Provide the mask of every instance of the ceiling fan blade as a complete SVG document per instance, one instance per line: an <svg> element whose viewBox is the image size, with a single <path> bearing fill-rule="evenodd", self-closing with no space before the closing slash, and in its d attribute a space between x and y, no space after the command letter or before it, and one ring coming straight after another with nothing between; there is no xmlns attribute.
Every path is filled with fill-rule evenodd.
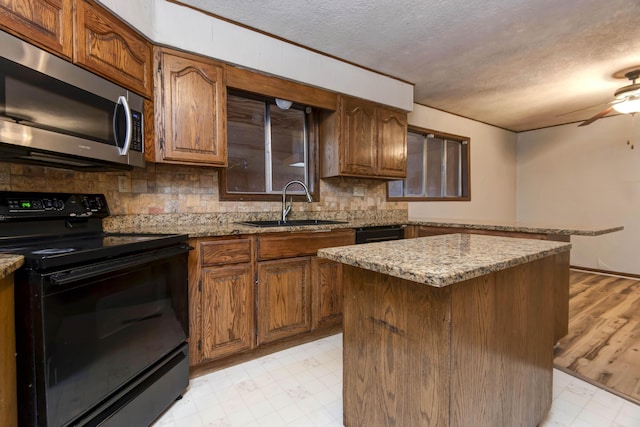
<svg viewBox="0 0 640 427"><path fill-rule="evenodd" d="M602 102L597 104L586 107L579 109L571 111L556 115L555 117L561 117L567 115L572 114L583 111L596 108L607 104L610 104L610 102Z"/></svg>
<svg viewBox="0 0 640 427"><path fill-rule="evenodd" d="M578 125L579 127L583 126L586 126L603 117L609 113L613 110L613 106L610 106L604 110L585 121Z"/></svg>

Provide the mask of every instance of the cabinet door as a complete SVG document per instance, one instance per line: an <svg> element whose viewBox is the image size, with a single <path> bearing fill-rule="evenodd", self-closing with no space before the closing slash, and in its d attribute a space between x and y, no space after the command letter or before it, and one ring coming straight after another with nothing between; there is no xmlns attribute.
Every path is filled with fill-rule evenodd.
<svg viewBox="0 0 640 427"><path fill-rule="evenodd" d="M151 44L122 22L94 3L86 0L76 0L76 24L77 35L75 57L75 62L104 77L149 98L153 95L153 85L151 69L152 65L152 51Z"/></svg>
<svg viewBox="0 0 640 427"><path fill-rule="evenodd" d="M0 9L2 13L0 24L1 28L45 49L68 59L72 59L73 47L72 41L73 29L73 0L0 0Z"/></svg>
<svg viewBox="0 0 640 427"><path fill-rule="evenodd" d="M304 257L281 260L258 262L258 280L257 291L258 295L257 318L257 345L264 344L311 330L310 308L311 299L310 288L310 257Z"/></svg>
<svg viewBox="0 0 640 427"><path fill-rule="evenodd" d="M312 269L314 289L314 293L312 309L312 321L314 329L342 323L343 301L342 264L326 259L313 257L312 261Z"/></svg>
<svg viewBox="0 0 640 427"><path fill-rule="evenodd" d="M378 139L378 167L377 174L382 177L402 178L406 178L407 146L407 114L387 109L378 108L378 119L377 123L378 127L377 135Z"/></svg>
<svg viewBox="0 0 640 427"><path fill-rule="evenodd" d="M253 290L252 269L250 264L239 264L225 267L204 268L202 271L201 298L202 328L201 347L202 354L201 361L211 360L252 348L253 338Z"/></svg>
<svg viewBox="0 0 640 427"><path fill-rule="evenodd" d="M212 64L165 52L162 56L161 110L162 122L156 124L159 129L164 160L186 163L206 164L216 166L226 166L226 131L224 123L226 119L226 93L223 80L223 68Z"/></svg>
<svg viewBox="0 0 640 427"><path fill-rule="evenodd" d="M345 97L341 106L342 126L341 162L340 169L341 173L375 176L376 171L376 133L377 131L376 126L375 107L371 104L355 99Z"/></svg>

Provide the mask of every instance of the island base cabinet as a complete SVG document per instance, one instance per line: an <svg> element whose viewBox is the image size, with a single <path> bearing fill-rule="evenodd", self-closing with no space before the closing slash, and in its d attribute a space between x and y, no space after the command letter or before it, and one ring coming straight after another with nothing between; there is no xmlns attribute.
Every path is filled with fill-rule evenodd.
<svg viewBox="0 0 640 427"><path fill-rule="evenodd" d="M540 423L550 408L552 396L552 364L554 336L553 297L554 274L563 262L568 271L568 260L559 254L440 288L430 286L346 265L343 266L344 295L344 360L343 373L344 425L348 427L405 426L515 426L534 427Z"/></svg>

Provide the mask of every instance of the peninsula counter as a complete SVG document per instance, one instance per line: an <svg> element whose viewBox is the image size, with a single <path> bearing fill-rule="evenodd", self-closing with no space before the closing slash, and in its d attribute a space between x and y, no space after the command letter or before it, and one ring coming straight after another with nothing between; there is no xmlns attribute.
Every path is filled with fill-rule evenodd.
<svg viewBox="0 0 640 427"><path fill-rule="evenodd" d="M568 274L570 243L465 234L446 235L318 250L318 256L343 263L344 297L344 345L343 388L344 426L407 426L536 426L550 409L552 396L552 364L554 337L554 288L557 274Z"/></svg>

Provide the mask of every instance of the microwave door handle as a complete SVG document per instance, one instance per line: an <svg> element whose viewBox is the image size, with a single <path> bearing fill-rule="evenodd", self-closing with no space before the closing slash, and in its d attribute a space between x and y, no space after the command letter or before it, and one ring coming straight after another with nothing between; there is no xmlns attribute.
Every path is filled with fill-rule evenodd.
<svg viewBox="0 0 640 427"><path fill-rule="evenodd" d="M132 136L132 117L130 109L127 101L125 96L119 96L116 107L114 108L118 109L118 105L122 105L125 111L126 129L125 139L123 147L119 147L116 140L116 145L118 145L118 151L121 156L127 156L130 147ZM117 135L117 131L116 120L117 115L114 113L114 135Z"/></svg>

